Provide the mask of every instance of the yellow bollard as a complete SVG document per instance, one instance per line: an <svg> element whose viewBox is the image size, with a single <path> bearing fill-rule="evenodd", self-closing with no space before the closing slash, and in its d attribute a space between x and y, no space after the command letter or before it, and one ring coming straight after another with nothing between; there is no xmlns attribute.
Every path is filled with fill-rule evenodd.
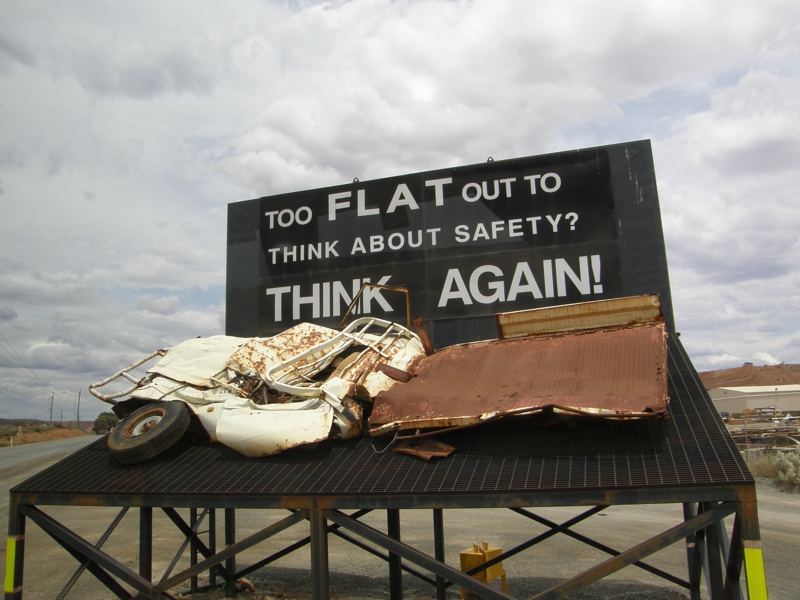
<svg viewBox="0 0 800 600"><path fill-rule="evenodd" d="M762 549L759 547L744 547L744 559L749 600L768 600ZM746 546L749 543L745 541Z"/></svg>
<svg viewBox="0 0 800 600"><path fill-rule="evenodd" d="M474 543L472 548L460 552L460 566L462 572L466 572L502 554L501 548L497 547L489 547L486 541L483 541L481 547ZM508 593L506 575L501 561L498 563L487 568L487 569L474 574L473 577L484 583L488 583L497 578L501 578L504 593ZM466 600L466 590L461 587L461 596L462 600Z"/></svg>

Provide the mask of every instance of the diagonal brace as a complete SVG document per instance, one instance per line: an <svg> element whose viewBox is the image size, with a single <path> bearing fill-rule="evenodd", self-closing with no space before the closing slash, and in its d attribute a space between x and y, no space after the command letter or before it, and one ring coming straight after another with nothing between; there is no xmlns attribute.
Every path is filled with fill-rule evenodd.
<svg viewBox="0 0 800 600"><path fill-rule="evenodd" d="M655 537L636 546L623 553L596 566L561 584L534 596L531 600L553 600L567 596L619 570L684 538L691 533L706 528L715 522L737 511L736 503L727 502L716 506L679 525L672 528Z"/></svg>
<svg viewBox="0 0 800 600"><path fill-rule="evenodd" d="M488 600L511 600L511 596L497 591L476 579L425 554L365 524L351 518L347 515L337 510L331 510L326 513L326 518L340 525L345 529L351 531L373 543L435 574L446 578L469 591L475 593Z"/></svg>
<svg viewBox="0 0 800 600"><path fill-rule="evenodd" d="M78 580L83 573L89 566L91 561L85 559L81 564L59 594L57 595L56 600L63 600ZM129 510L129 507L123 507L104 533L95 545L95 548L100 549L104 544Z"/></svg>
<svg viewBox="0 0 800 600"><path fill-rule="evenodd" d="M167 579L182 556L186 549L193 540L196 542L198 541L197 532L202 523L210 510L209 508L205 508L190 530L191 534L190 536L186 536L184 540L169 566L167 568L162 576L160 581L163 581Z"/></svg>
<svg viewBox="0 0 800 600"><path fill-rule="evenodd" d="M26 505L20 505L18 510L66 548L70 549L86 558L92 563L113 574L150 598L168 598L169 596L158 594L152 595L152 584L124 565L96 548L91 544L51 517L34 506Z"/></svg>
<svg viewBox="0 0 800 600"><path fill-rule="evenodd" d="M214 554L197 535L196 530L189 526L175 509L170 507L161 507L163 511L181 532L189 542L193 537L198 551L204 558L210 558ZM224 580L228 581L231 576L223 564L217 564L214 568L217 572ZM180 551L181 555L185 549L185 545ZM204 515L211 509L206 509L203 514ZM171 571L170 569L167 574Z"/></svg>
<svg viewBox="0 0 800 600"><path fill-rule="evenodd" d="M613 556L619 556L620 552L612 548L545 518L523 509L519 508L511 508L510 510L557 531L574 539ZM662 570L637 560L633 565L660 577L675 584L683 587L689 589L690 583Z"/></svg>
<svg viewBox="0 0 800 600"><path fill-rule="evenodd" d="M544 532L488 561L467 571L466 574L471 575L478 573L515 555L554 536L559 530L552 529ZM562 523L559 527L568 528L588 518L607 508L607 505L598 505Z"/></svg>
<svg viewBox="0 0 800 600"><path fill-rule="evenodd" d="M164 581L159 582L154 588L158 591L167 590L201 572L230 558L270 537L277 534L307 518L307 510L300 510L248 537L225 548L225 549Z"/></svg>

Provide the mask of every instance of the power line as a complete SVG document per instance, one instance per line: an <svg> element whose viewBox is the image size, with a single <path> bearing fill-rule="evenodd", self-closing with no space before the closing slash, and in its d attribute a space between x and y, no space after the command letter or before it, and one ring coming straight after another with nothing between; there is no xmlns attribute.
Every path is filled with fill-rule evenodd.
<svg viewBox="0 0 800 600"><path fill-rule="evenodd" d="M38 385L44 384L56 397L60 402L68 402L68 401L58 396L54 386L44 379L31 369L19 355L7 339L0 332L0 336L12 351L17 358L33 375L35 379L31 377L18 366L3 356L0 356L8 365L17 370L24 376ZM0 349L11 357L11 353L0 345Z"/></svg>
<svg viewBox="0 0 800 600"><path fill-rule="evenodd" d="M41 382L45 384L48 388L54 388L51 384L45 380L31 369L24 360L15 349L11 343L7 340L0 331L0 337L11 350L16 357L28 370L32 374ZM8 354L7 350L4 351Z"/></svg>

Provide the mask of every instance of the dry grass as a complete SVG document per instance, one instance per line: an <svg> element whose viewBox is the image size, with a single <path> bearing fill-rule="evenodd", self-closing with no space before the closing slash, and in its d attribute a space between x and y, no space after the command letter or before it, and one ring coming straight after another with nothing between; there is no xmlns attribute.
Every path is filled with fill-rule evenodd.
<svg viewBox="0 0 800 600"><path fill-rule="evenodd" d="M753 476L757 478L762 478L777 479L779 472L776 463L776 455L772 453L762 452L745 453L745 461Z"/></svg>
<svg viewBox="0 0 800 600"><path fill-rule="evenodd" d="M0 447L6 447L12 445L11 438L13 438L13 446L24 444L44 442L89 435L83 431L75 429L68 429L57 427L34 427L36 428L23 427L21 436L16 434L16 428L10 431L0 431ZM8 429L8 426L2 429Z"/></svg>

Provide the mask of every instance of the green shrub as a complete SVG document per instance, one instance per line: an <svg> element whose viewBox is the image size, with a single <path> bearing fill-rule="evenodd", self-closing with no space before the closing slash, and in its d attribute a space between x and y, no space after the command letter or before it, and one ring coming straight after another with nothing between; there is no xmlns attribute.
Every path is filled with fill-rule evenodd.
<svg viewBox="0 0 800 600"><path fill-rule="evenodd" d="M775 465L778 472L776 480L781 487L786 488L800 486L800 453L782 454L777 455L775 461Z"/></svg>
<svg viewBox="0 0 800 600"><path fill-rule="evenodd" d="M96 419L91 430L100 435L105 435L119 423L119 420L115 414L110 412L102 412Z"/></svg>

